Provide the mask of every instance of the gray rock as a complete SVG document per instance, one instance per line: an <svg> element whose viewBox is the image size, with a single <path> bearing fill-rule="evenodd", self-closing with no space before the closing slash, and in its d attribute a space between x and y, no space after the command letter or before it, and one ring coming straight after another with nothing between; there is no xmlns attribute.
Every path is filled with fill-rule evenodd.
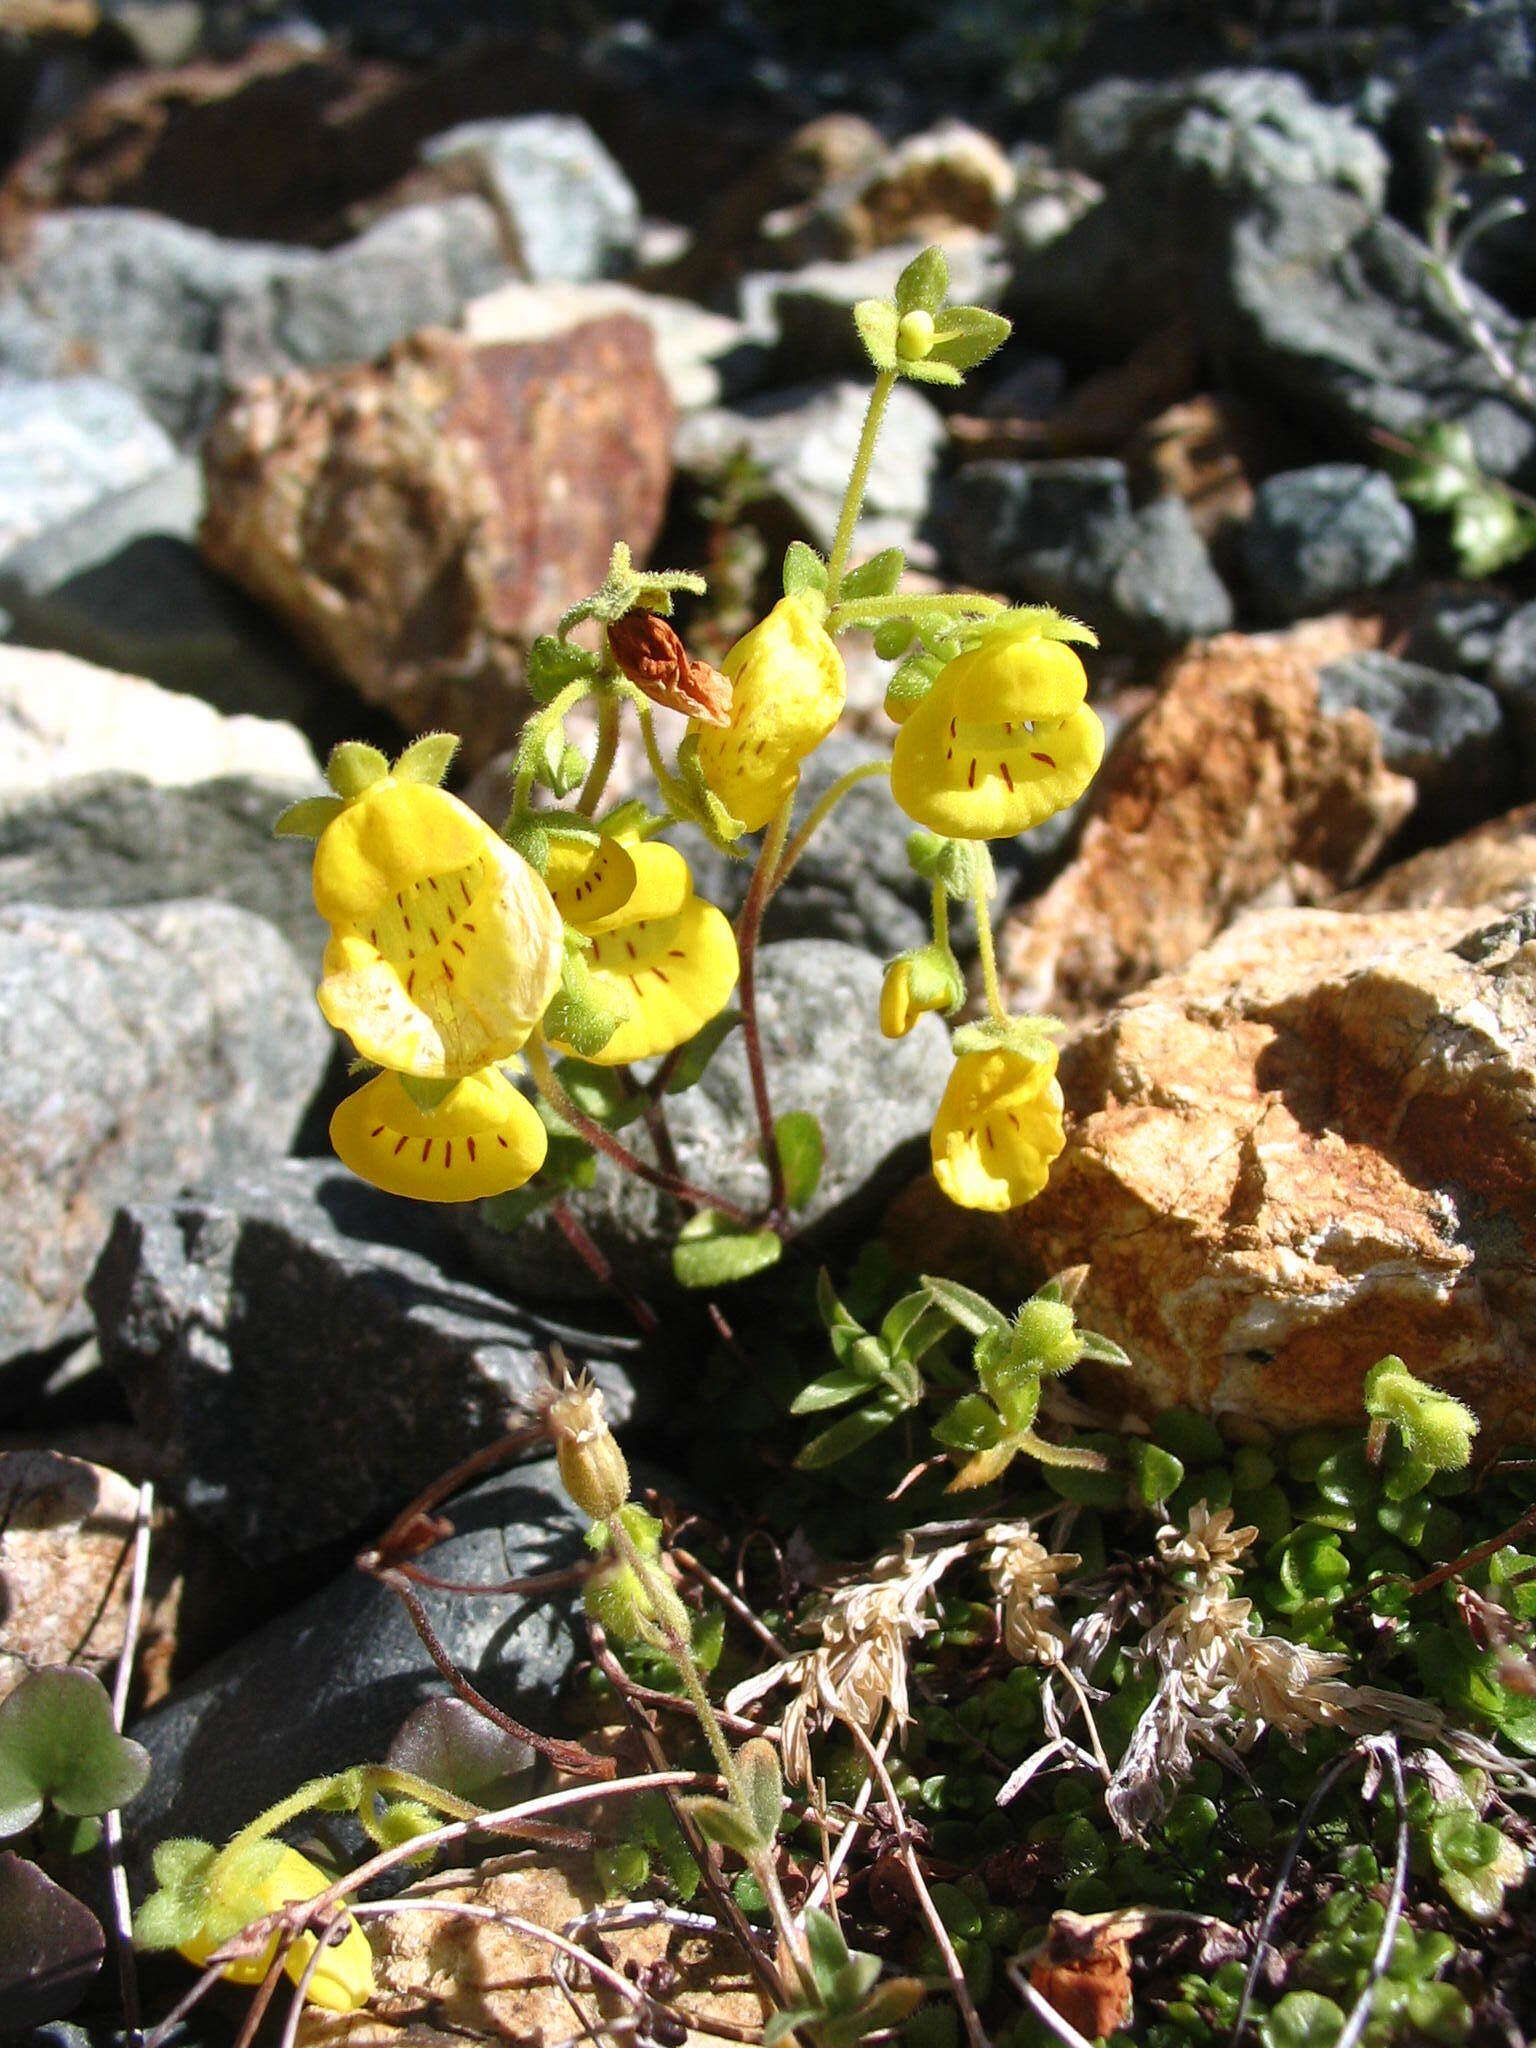
<svg viewBox="0 0 1536 2048"><path fill-rule="evenodd" d="M233 1173L282 1153L297 1127L328 1060L331 1040L314 1007L311 978L273 927L244 909L198 900L125 911L16 906L0 910L0 1194L8 1224L0 1260L0 1357L87 1332L82 1288L121 1202L166 1195L215 1166Z"/></svg>
<svg viewBox="0 0 1536 2048"><path fill-rule="evenodd" d="M1329 463L1270 476L1260 484L1242 539L1244 567L1253 597L1267 621L1285 622L1325 610L1357 593L1381 587L1407 567L1414 553L1414 520L1384 473L1353 464Z"/></svg>
<svg viewBox="0 0 1536 2048"><path fill-rule="evenodd" d="M1017 269L1009 300L1036 338L1064 334L1120 344L1142 338L1151 326L1188 317L1220 260L1234 222L1272 194L1299 193L1344 196L1368 218L1382 209L1387 165L1380 143L1345 110L1324 106L1289 72L1221 70L1117 100L1104 152L1075 150L1079 165L1111 180L1106 197L1052 244L1048 261Z"/></svg>
<svg viewBox="0 0 1536 2048"><path fill-rule="evenodd" d="M1330 715L1352 708L1364 711L1378 728L1386 767L1415 781L1419 795L1410 832L1441 841L1507 807L1515 795L1512 750L1499 702L1491 690L1464 677L1449 676L1379 652L1366 651L1329 664L1319 672L1319 703Z"/></svg>
<svg viewBox="0 0 1536 2048"><path fill-rule="evenodd" d="M392 212L362 235L302 267L277 274L227 308L220 329L220 363L228 383L303 367L373 359L397 342L427 326L455 327L466 305L513 276L497 214L484 198L463 195Z"/></svg>
<svg viewBox="0 0 1536 2048"><path fill-rule="evenodd" d="M817 1231L846 1227L868 1212L916 1161L951 1066L947 1033L936 1017L924 1017L908 1038L893 1042L880 1037L876 1024L883 967L879 959L854 947L826 940L796 940L765 946L759 957L757 1007L775 1111L807 1110L819 1118L826 1140L826 1167L802 1223ZM669 1118L683 1173L697 1183L749 1207L766 1199L766 1174L757 1156L757 1129L743 1044L738 1031L727 1039L698 1086L668 1101ZM669 1254L682 1214L647 1185L600 1160L595 1187L571 1198L571 1207L625 1279L643 1292L670 1285ZM486 1271L520 1297L570 1298L589 1293L591 1282L542 1212L510 1235L497 1233L476 1211L465 1211L463 1221L471 1251Z"/></svg>
<svg viewBox="0 0 1536 2048"><path fill-rule="evenodd" d="M0 380L0 554L112 492L140 481L175 461L175 450L166 433L132 393L95 376Z"/></svg>
<svg viewBox="0 0 1536 2048"><path fill-rule="evenodd" d="M746 274L739 286L739 314L746 327L767 348L766 376L778 382L828 376L868 376L868 358L854 326L851 308L862 298L890 298L899 274L924 245L916 241L893 244L855 259L818 261L790 270ZM949 298L956 303L994 304L1006 278L997 237L979 236L945 248L951 274Z"/></svg>
<svg viewBox="0 0 1536 2048"><path fill-rule="evenodd" d="M737 409L718 408L696 414L680 424L674 451L679 471L698 482L714 481L733 456L744 453L762 470L766 495L748 508L749 516L789 535L797 533L824 550L830 546L868 402L867 384L840 381L802 385L748 399ZM894 545L912 548L928 504L929 482L946 436L936 409L909 384L899 383L892 393L870 477L859 533L860 550L869 553Z"/></svg>
<svg viewBox="0 0 1536 2048"><path fill-rule="evenodd" d="M1293 410L1314 433L1340 433L1367 454L1376 454L1375 429L1410 438L1438 421L1460 422L1469 431L1480 464L1493 476L1516 479L1536 473L1536 420L1506 397L1492 368L1453 321L1425 267L1427 249L1414 235L1344 192L1280 191L1238 223L1212 294L1213 331L1234 377L1253 393ZM1514 358L1536 371L1536 335L1525 338L1504 310L1472 288L1476 311Z"/></svg>
<svg viewBox="0 0 1536 2048"><path fill-rule="evenodd" d="M175 441L189 443L206 423L224 391L218 351L222 315L230 302L261 290L272 278L311 267L321 260L312 253L263 244L228 241L146 212L126 209L84 208L43 213L31 223L27 249L11 270L0 298L0 368L30 376L59 377L87 367L134 392Z"/></svg>
<svg viewBox="0 0 1536 2048"><path fill-rule="evenodd" d="M1524 797L1536 793L1536 601L1516 609L1503 624L1493 648L1486 678L1503 706L1517 741L1521 766L1521 792Z"/></svg>
<svg viewBox="0 0 1536 2048"><path fill-rule="evenodd" d="M287 800L314 793L312 782L285 792L269 783L233 778L177 787L160 786L142 778L102 775L36 792L0 795L0 904L46 904L68 909L123 908L199 896L251 910L281 930L300 958L317 966L325 930L315 913L311 883L312 847L306 842L272 837L272 822Z"/></svg>
<svg viewBox="0 0 1536 2048"><path fill-rule="evenodd" d="M535 280L586 280L614 274L628 267L639 238L640 210L634 190L614 159L585 122L571 115L539 114L515 118L468 121L428 142L420 153L426 162L439 165L470 157L499 211L527 276Z"/></svg>
<svg viewBox="0 0 1536 2048"><path fill-rule="evenodd" d="M143 676L230 713L251 713L332 732L355 701L332 677L322 674L265 613L203 562L194 542L204 503L201 464L186 456L144 482L94 504L0 560L0 603L11 616L10 637L33 646L59 649L110 668Z"/></svg>
<svg viewBox="0 0 1536 2048"><path fill-rule="evenodd" d="M941 494L936 521L947 562L966 579L1033 602L1049 603L1084 617L1098 630L1105 646L1160 654L1197 637L1225 630L1232 620L1231 602L1181 499L1163 498L1133 511L1124 464L1107 458L1035 462L992 460L968 464L958 471Z"/></svg>
<svg viewBox="0 0 1536 2048"><path fill-rule="evenodd" d="M1501 634L1515 609L1514 602L1483 586L1452 586L1433 591L1415 619L1404 652L1405 658L1434 669L1487 681Z"/></svg>
<svg viewBox="0 0 1536 2048"><path fill-rule="evenodd" d="M142 1867L153 1844L170 1835L190 1834L219 1841L308 1777L383 1757L402 1721L423 1700L446 1690L398 1597L375 1581L351 1569L208 1665L169 1702L137 1722L131 1733L151 1751L149 1784L124 1814L131 1854ZM554 1726L550 1712L577 1654L578 1610L574 1593L447 1595L420 1589L432 1623L456 1663L491 1700L530 1725ZM455 1500L449 1510L456 1532L430 1554L432 1571L455 1581L493 1585L514 1576L567 1567L582 1558L583 1521L564 1496L551 1460L499 1474Z"/></svg>
<svg viewBox="0 0 1536 2048"><path fill-rule="evenodd" d="M590 1360L594 1341L586 1333L539 1319L453 1274L451 1227L441 1218L366 1185L333 1161L287 1161L176 1199L137 1202L121 1210L89 1286L103 1360L120 1377L137 1420L160 1448L169 1484L187 1508L253 1563L273 1564L349 1536L394 1511L437 1474L528 1417L551 1338L564 1338L574 1354ZM629 1413L628 1385L610 1361L602 1368L615 1419Z"/></svg>

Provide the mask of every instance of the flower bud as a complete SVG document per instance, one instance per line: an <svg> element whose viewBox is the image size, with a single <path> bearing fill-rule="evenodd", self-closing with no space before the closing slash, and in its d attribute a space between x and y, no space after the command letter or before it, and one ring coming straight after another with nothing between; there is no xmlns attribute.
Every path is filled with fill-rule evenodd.
<svg viewBox="0 0 1536 2048"><path fill-rule="evenodd" d="M925 1012L952 1013L964 1001L965 989L961 973L948 947L935 943L901 955L887 966L880 999L880 1026L883 1036L894 1040L906 1036Z"/></svg>
<svg viewBox="0 0 1536 2048"><path fill-rule="evenodd" d="M574 1504L595 1521L608 1521L628 1500L630 1482L627 1463L605 1419L601 1391L583 1375L556 1388L545 1405L544 1420L554 1444L561 1481Z"/></svg>

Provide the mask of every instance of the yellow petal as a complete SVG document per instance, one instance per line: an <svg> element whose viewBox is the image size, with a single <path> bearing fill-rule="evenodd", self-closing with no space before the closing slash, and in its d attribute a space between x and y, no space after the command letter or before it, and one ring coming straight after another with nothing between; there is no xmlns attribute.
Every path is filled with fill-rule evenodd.
<svg viewBox="0 0 1536 2048"><path fill-rule="evenodd" d="M542 1166L547 1150L547 1131L532 1104L493 1066L460 1082L437 1108L427 1112L414 1103L396 1073L381 1074L344 1100L333 1115L329 1134L338 1156L352 1171L385 1191L426 1201L459 1202L504 1193L523 1185Z"/></svg>
<svg viewBox="0 0 1536 2048"><path fill-rule="evenodd" d="M636 868L631 849L610 835L593 838L552 833L545 879L558 912L565 922L585 932L595 922L625 909L636 886Z"/></svg>
<svg viewBox="0 0 1536 2048"><path fill-rule="evenodd" d="M711 790L748 831L764 827L794 792L802 760L820 744L840 718L846 695L846 674L840 654L809 606L799 597L786 597L732 649L721 666L733 685L728 726L698 726L698 764Z"/></svg>
<svg viewBox="0 0 1536 2048"><path fill-rule="evenodd" d="M588 962L595 1000L611 1003L625 1017L603 1048L587 1057L599 1065L616 1065L664 1054L685 1043L727 1004L740 970L731 924L717 908L691 895L673 914L641 918L619 924L595 937Z"/></svg>
<svg viewBox="0 0 1536 2048"><path fill-rule="evenodd" d="M891 785L895 801L915 820L951 838L1013 837L1078 800L1102 759L1104 734L1098 717L1083 701L1087 678L1073 649L1055 640L1015 640L999 650L986 644L948 663L897 734L893 750Z"/></svg>
<svg viewBox="0 0 1536 2048"><path fill-rule="evenodd" d="M316 905L333 925L317 999L328 1021L348 1034L363 1058L423 1078L463 1076L514 1054L525 1042L558 985L562 955L562 925L549 891L527 863L459 801L436 787L385 782L366 790L324 831L315 854Z"/></svg>
<svg viewBox="0 0 1536 2048"><path fill-rule="evenodd" d="M306 1989L308 2001L327 2010L352 2011L364 2005L374 1992L372 1953L359 1925L353 1921L338 1943L327 1945ZM258 1882L241 1886L241 1896L232 1902L248 1923L289 1903L313 1897L330 1886L329 1876L297 1851L285 1846L273 1869ZM279 1938L275 1933L261 1954L225 1965L220 1974L230 1982L246 1985L262 1982L277 1950ZM285 1973L296 1983L300 1981L317 1944L314 1936L305 1933L292 1942L284 1962ZM201 1968L220 1944L201 1931L179 1947L179 1954Z"/></svg>
<svg viewBox="0 0 1536 2048"><path fill-rule="evenodd" d="M575 921L579 929L590 937L640 920L665 919L676 915L693 895L692 877L686 859L676 848L658 839L631 844L626 848L634 869L634 884L628 896L618 908L603 915L592 914Z"/></svg>
<svg viewBox="0 0 1536 2048"><path fill-rule="evenodd" d="M912 999L910 962L899 958L888 966L883 980L879 1008L879 1021L882 1034L889 1039L899 1039L906 1036L914 1027L921 1012Z"/></svg>
<svg viewBox="0 0 1536 2048"><path fill-rule="evenodd" d="M959 1206L994 1212L1006 1211L1033 1199L1047 1184L1050 1164L1064 1148L1063 1099L1055 1076L1056 1054L1035 1060L1004 1046L961 1055L957 1060L935 1118L930 1145L933 1172L945 1194Z"/></svg>

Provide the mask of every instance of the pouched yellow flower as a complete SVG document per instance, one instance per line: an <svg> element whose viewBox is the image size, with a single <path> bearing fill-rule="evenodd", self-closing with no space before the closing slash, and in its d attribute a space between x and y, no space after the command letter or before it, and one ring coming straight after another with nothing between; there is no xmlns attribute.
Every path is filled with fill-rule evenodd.
<svg viewBox="0 0 1536 2048"><path fill-rule="evenodd" d="M314 890L317 909L333 928L317 998L327 1021L350 1036L360 1055L388 1069L424 1078L462 1077L512 1055L523 1045L560 981L562 925L548 888L528 864L464 804L438 787L383 778L362 792L324 830L315 849Z"/></svg>
<svg viewBox="0 0 1536 2048"><path fill-rule="evenodd" d="M1074 648L1021 621L993 628L981 644L949 661L899 729L893 748L891 786L895 800L911 818L952 839L989 839L1017 835L1078 800L1103 758L1104 732L1097 715L1085 703L1087 678Z"/></svg>
<svg viewBox="0 0 1536 2048"><path fill-rule="evenodd" d="M808 604L798 596L785 597L729 651L721 669L733 684L728 725L698 727L698 764L709 787L747 831L766 825L795 791L802 760L816 748L838 722L846 697L846 673L840 653Z"/></svg>
<svg viewBox="0 0 1536 2048"><path fill-rule="evenodd" d="M209 1895L210 1915L227 1921L231 1909L244 1925L291 1902L310 1898L327 1889L331 1880L318 1866L292 1848L283 1846L271 1869L255 1880L243 1873L230 1881L239 1885L237 1895L221 1898L218 1865L214 1866ZM363 2006L374 1992L373 1957L361 1928L354 1921L338 1943L326 1946L307 1987L307 2000L327 2010L347 2012ZM233 1983L247 1985L261 1983L270 1967L280 1938L277 1933L259 1955L226 1964L220 1974ZM306 1932L293 1941L285 1956L284 1972L297 1983L301 1978L316 1947L316 1937ZM227 1934L215 1938L204 1929L178 1946L181 1955L195 1965L202 1967Z"/></svg>
<svg viewBox="0 0 1536 2048"><path fill-rule="evenodd" d="M592 922L622 910L635 891L637 876L632 846L611 835L596 836L552 834L544 876L559 915L576 929L587 930Z"/></svg>
<svg viewBox="0 0 1536 2048"><path fill-rule="evenodd" d="M888 965L882 984L879 1012L881 1034L890 1039L903 1038L913 1030L923 1013L949 1014L964 1001L965 987L952 958L931 946L900 955Z"/></svg>
<svg viewBox="0 0 1536 2048"><path fill-rule="evenodd" d="M959 1055L934 1120L930 1148L934 1176L950 1200L964 1207L1001 1213L1030 1201L1046 1187L1050 1164L1063 1150L1063 1098L1056 1077L1057 1054L1053 1046L1036 1059L1004 1045Z"/></svg>
<svg viewBox="0 0 1536 2048"><path fill-rule="evenodd" d="M345 1099L332 1116L329 1135L337 1155L353 1173L388 1192L425 1201L462 1202L505 1193L523 1185L542 1167L547 1151L547 1130L533 1106L495 1066L459 1081L435 1108L425 1111L411 1097L398 1074L382 1073Z"/></svg>
<svg viewBox="0 0 1536 2048"><path fill-rule="evenodd" d="M595 1000L623 1019L604 1047L585 1056L598 1065L616 1065L664 1054L685 1043L724 1007L737 981L739 964L732 926L717 908L695 897L687 862L675 848L656 840L631 846L637 884L625 904L606 915L572 920L593 942L586 961ZM564 1052L572 1049L553 1036L550 1042Z"/></svg>

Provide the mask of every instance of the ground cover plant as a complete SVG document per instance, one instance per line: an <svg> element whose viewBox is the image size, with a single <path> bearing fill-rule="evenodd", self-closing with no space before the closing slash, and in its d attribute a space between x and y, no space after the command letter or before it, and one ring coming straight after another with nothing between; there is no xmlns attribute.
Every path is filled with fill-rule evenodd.
<svg viewBox="0 0 1536 2048"><path fill-rule="evenodd" d="M390 1754L302 1784L226 1841L164 1840L133 1926L142 1949L176 1949L199 1972L155 2043L222 1980L250 1989L243 2043L290 1980L286 2036L310 2038L400 1989L377 1956L414 1912L509 1924L544 1947L580 2037L906 2043L1328 2044L1512 2041L1534 1993L1519 1917L1536 1787L1536 1518L1521 1450L1480 1444L1476 1417L1434 1386L1434 1360L1384 1356L1366 1380L1362 1428L1282 1437L1178 1408L1131 1428L1071 1378L1085 1361L1110 1376L1133 1361L1076 1319L1077 1274L999 1303L941 1273L904 1271L879 1243L804 1258L797 1225L840 1134L777 1097L757 1015L757 955L766 905L855 781L886 774L930 902L931 938L888 962L877 1016L848 1016L846 1031L904 1037L930 1012L954 1021L952 1071L932 1114L932 1175L956 1207L1000 1216L1038 1196L1065 1141L1053 1020L1007 1011L993 951L991 842L1031 830L1084 793L1104 747L1083 664L1093 625L965 592L903 593L899 550L855 561L857 520L886 403L900 379L955 386L1005 340L1006 321L948 300L945 259L930 249L854 316L876 379L833 546L787 550L781 599L711 668L669 622L691 574L637 568L620 540L605 582L535 645L508 815L498 832L443 789L454 740L429 734L395 758L350 742L278 829L315 840L314 900L329 929L318 999L362 1070L330 1126L342 1162L383 1189L430 1203L491 1199L506 1232L546 1208L593 1275L652 1330L659 1312L614 1275L571 1204L603 1155L681 1205L674 1277L716 1303L714 1349L700 1352L690 1456L741 1475L729 1527L637 1486L593 1384L557 1355L540 1419L427 1489L358 1561L406 1603L450 1690L407 1722ZM560 1732L524 1726L484 1698L436 1640L418 1595L465 1478L544 1441L589 1532L581 1595L592 1655ZM745 1047L762 1200L748 1206L681 1174L666 1112L735 1031ZM888 693L891 758L852 770L796 817L801 771L843 709L842 635L858 631L898 665ZM445 1867L492 1867L511 1843L579 1861L605 1902L556 1926L442 1889ZM708 1941L752 1986L754 2021L686 2001L669 1967L617 1968L609 1941L646 1926ZM20 1691L0 1714L0 1773L15 1831L123 1798L116 1778L84 1802L23 1771L38 1745ZM736 925L697 894L678 828L752 868ZM623 718L639 721L656 795L605 804ZM975 915L975 1005L950 932L956 905ZM589 698L598 716L590 754L569 741L565 720ZM670 759L656 736L656 704L691 721ZM361 1829L361 1856L338 1852L337 1818ZM772 1319L734 1310L771 1286Z"/></svg>

